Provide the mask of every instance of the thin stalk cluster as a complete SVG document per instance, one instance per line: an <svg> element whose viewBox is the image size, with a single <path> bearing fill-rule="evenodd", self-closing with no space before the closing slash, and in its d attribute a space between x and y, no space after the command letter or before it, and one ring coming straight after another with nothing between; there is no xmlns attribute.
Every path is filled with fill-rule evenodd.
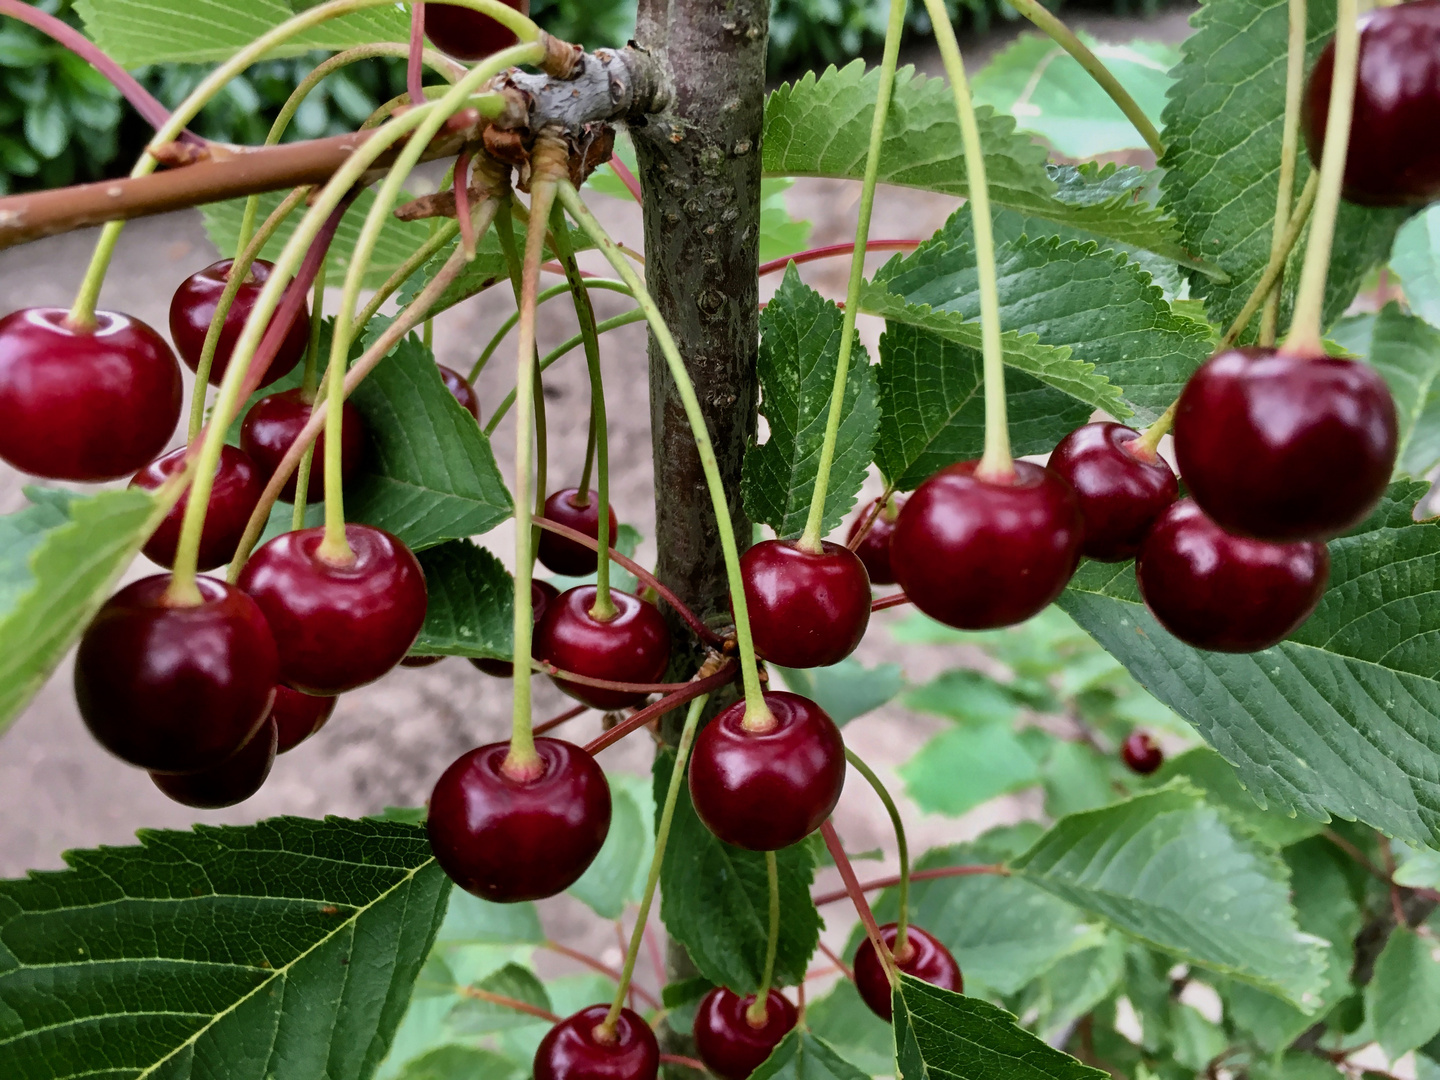
<svg viewBox="0 0 1440 1080"><path fill-rule="evenodd" d="M1271 254L1273 259L1283 243L1291 215L1300 138L1300 113L1304 82L1307 17L1307 0L1289 0L1285 110L1282 131L1281 155ZM1274 345L1276 338L1283 279L1283 262L1282 273L1268 294L1262 309L1258 340L1261 345Z"/></svg>

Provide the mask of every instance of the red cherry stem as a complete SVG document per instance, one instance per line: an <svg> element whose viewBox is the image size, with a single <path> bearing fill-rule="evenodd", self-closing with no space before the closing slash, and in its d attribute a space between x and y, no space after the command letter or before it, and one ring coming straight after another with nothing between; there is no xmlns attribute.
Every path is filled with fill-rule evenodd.
<svg viewBox="0 0 1440 1080"><path fill-rule="evenodd" d="M663 863L680 790L684 784L689 754L708 698L707 693L692 700L678 744L665 800L657 826L654 853L615 996L606 1017L596 1030L601 1042L613 1041L618 1023L633 977Z"/></svg>
<svg viewBox="0 0 1440 1080"><path fill-rule="evenodd" d="M1307 0L1288 0L1288 35L1285 104L1275 217L1272 232L1272 257L1282 244L1291 213L1299 145L1300 114L1305 71L1307 26ZM1262 309L1258 340L1261 345L1270 346L1275 344L1282 288L1283 264L1282 275L1267 295Z"/></svg>
<svg viewBox="0 0 1440 1080"><path fill-rule="evenodd" d="M541 724L535 726L534 733L538 736L547 732L563 724L589 710L589 706L580 704Z"/></svg>
<svg viewBox="0 0 1440 1080"><path fill-rule="evenodd" d="M470 211L469 177L472 152L467 148L458 155L454 170L453 191L455 199L457 220L460 224L461 246L468 263L475 258L477 249L477 239L474 233ZM432 324L428 320L426 325L428 333ZM431 347L431 342L427 341L427 347Z"/></svg>
<svg viewBox="0 0 1440 1080"><path fill-rule="evenodd" d="M707 1074L707 1066L699 1060L681 1055L663 1053L659 1055L659 1063L679 1066Z"/></svg>
<svg viewBox="0 0 1440 1080"><path fill-rule="evenodd" d="M791 262L798 265L835 256L849 255L857 250L856 242L849 242L823 246L803 251L761 264L758 271L758 276L763 277L773 273L785 271ZM883 239L866 241L866 251L893 250L911 250L920 246L924 241L917 239Z"/></svg>
<svg viewBox="0 0 1440 1080"><path fill-rule="evenodd" d="M822 942L818 942L819 949L846 978L853 982L854 978L853 970L845 963L843 959ZM843 898L846 894L842 891L839 896ZM830 974L826 970L823 974Z"/></svg>
<svg viewBox="0 0 1440 1080"><path fill-rule="evenodd" d="M622 972L587 954L552 940L542 941L542 947L573 960L617 982L622 978ZM643 987L632 985L629 990L655 1009L663 1009L663 1003Z"/></svg>
<svg viewBox="0 0 1440 1080"><path fill-rule="evenodd" d="M898 914L894 953L898 957L905 956L907 948L908 913L910 874L910 856L904 824L896 804L877 774L851 749L847 747L845 753L847 761L865 778L880 799L891 820L896 838L900 868L898 880Z"/></svg>
<svg viewBox="0 0 1440 1080"><path fill-rule="evenodd" d="M611 157L608 163L620 181L628 190L637 203L642 203L642 191L639 181L620 157L616 155Z"/></svg>
<svg viewBox="0 0 1440 1080"><path fill-rule="evenodd" d="M301 390L302 400L312 404L318 385L318 361L324 304L324 299L329 261L322 260L315 278L311 303L311 317L310 336L305 356ZM296 531L304 528L314 449L313 444L305 448L297 472L292 517L292 529Z"/></svg>
<svg viewBox="0 0 1440 1080"><path fill-rule="evenodd" d="M963 876L982 875L993 875L1008 876L1010 872L1002 863L991 865L972 865L911 871L910 878L911 882L944 879ZM901 880L897 875L871 881L859 886L865 893L898 885ZM850 894L848 888L822 894L812 899L815 904L821 906L847 898Z"/></svg>
<svg viewBox="0 0 1440 1080"><path fill-rule="evenodd" d="M864 276L864 265L886 126L896 75L900 42L903 33L908 0L891 0L885 43L859 204L858 217L838 351L826 426L806 526L796 545L800 550L814 554L822 553L829 479L834 462L848 381L849 366L856 337L856 322Z"/></svg>
<svg viewBox="0 0 1440 1080"><path fill-rule="evenodd" d="M550 1011L515 998L487 991L475 986L464 986L456 985L453 989L458 995L500 1006L533 1016L551 1023L559 1023L562 1018Z"/></svg>
<svg viewBox="0 0 1440 1080"><path fill-rule="evenodd" d="M1357 0L1338 0L1333 73L1314 215L1311 224L1290 330L1282 347L1290 355L1311 356L1323 354L1323 305L1326 282L1349 147L1355 90L1358 72L1359 38Z"/></svg>
<svg viewBox="0 0 1440 1080"><path fill-rule="evenodd" d="M768 999L773 981L780 927L780 902L777 858L774 851L765 851L769 900L769 917L766 956L761 981L755 995L755 999L746 1011L746 1021L756 1028L764 1027L768 1019Z"/></svg>
<svg viewBox="0 0 1440 1080"><path fill-rule="evenodd" d="M653 589L685 622L706 643L717 648L724 647L725 639L709 627L668 588L651 573L626 555L611 547L609 551L609 558L631 573L648 588ZM540 528L564 537L598 552L599 540L570 527L541 516L534 519L534 524Z"/></svg>
<svg viewBox="0 0 1440 1080"><path fill-rule="evenodd" d="M910 602L910 597L903 591L874 600L871 607L872 612L899 606Z"/></svg>
<svg viewBox="0 0 1440 1080"><path fill-rule="evenodd" d="M518 320L518 310L505 320L494 334L470 371L469 381L474 384L501 342ZM629 295L629 289L619 280L601 278L581 270L581 276L587 289L604 289ZM543 304L554 297L571 293L569 281L543 290L537 297L537 304ZM554 273L563 273L563 269L556 264L547 264L545 269L553 268ZM574 341L576 345L581 344L578 334Z"/></svg>
<svg viewBox="0 0 1440 1080"><path fill-rule="evenodd" d="M425 35L425 0L411 0L411 21L407 73L407 88L411 105L419 105L425 101L422 61Z"/></svg>
<svg viewBox="0 0 1440 1080"><path fill-rule="evenodd" d="M889 518L893 519L891 512L893 508L893 488L887 485L886 489L879 498L875 501L864 520L862 525L848 541L846 546L853 552L858 549L883 513Z"/></svg>
<svg viewBox="0 0 1440 1080"><path fill-rule="evenodd" d="M710 693L722 686L733 681L736 673L734 661L728 661L720 670L711 675L697 679L687 685L685 689L677 691L648 706L638 710L629 717L616 724L586 745L585 751L593 756L659 717L702 695Z"/></svg>
<svg viewBox="0 0 1440 1080"><path fill-rule="evenodd" d="M821 827L822 836L845 885L845 892L851 899L879 960L892 986L897 982L898 976L893 957L884 943L872 911L855 875L854 869L842 845L831 820L827 820Z"/></svg>
<svg viewBox="0 0 1440 1080"><path fill-rule="evenodd" d="M533 670L549 676L558 681L574 683L580 685L629 693L643 694L656 693L672 693L690 686L691 682L673 683L634 683L596 678L565 671L547 662L537 660L532 662Z"/></svg>

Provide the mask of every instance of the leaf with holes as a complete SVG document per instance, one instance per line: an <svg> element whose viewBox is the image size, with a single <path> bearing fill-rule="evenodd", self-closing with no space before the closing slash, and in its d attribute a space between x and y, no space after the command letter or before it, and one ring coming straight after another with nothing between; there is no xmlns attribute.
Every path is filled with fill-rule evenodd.
<svg viewBox="0 0 1440 1080"><path fill-rule="evenodd" d="M424 623L411 655L428 656L442 655L474 657L503 660L513 657L513 578L494 554L467 540L454 540L423 550L418 557L425 575L429 599Z"/></svg>

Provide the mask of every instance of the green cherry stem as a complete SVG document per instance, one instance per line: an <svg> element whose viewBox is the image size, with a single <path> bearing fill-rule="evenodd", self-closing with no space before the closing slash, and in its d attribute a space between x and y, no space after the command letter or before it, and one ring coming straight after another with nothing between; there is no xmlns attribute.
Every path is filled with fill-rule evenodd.
<svg viewBox="0 0 1440 1080"><path fill-rule="evenodd" d="M769 917L766 956L761 981L753 1002L746 1012L747 1022L756 1027L764 1026L768 1017L768 998L773 982L780 927L780 901L777 857L775 851L766 851L767 878L769 897Z"/></svg>
<svg viewBox="0 0 1440 1080"><path fill-rule="evenodd" d="M357 333L363 329L388 299L457 235L459 228L456 222L446 220L426 242L402 263L381 286L356 318Z"/></svg>
<svg viewBox="0 0 1440 1080"><path fill-rule="evenodd" d="M983 149L961 53L943 0L925 0L954 99L964 147L977 260L985 392L985 446L976 474L983 479L1003 483L1012 480L1014 472L1007 418L1004 365L992 218Z"/></svg>
<svg viewBox="0 0 1440 1080"><path fill-rule="evenodd" d="M1268 296L1280 280L1289 257L1304 230L1317 201L1320 177L1319 172L1312 172L1300 194L1281 242L1271 254L1270 259L1242 309L1217 344L1217 352L1231 347L1240 337Z"/></svg>
<svg viewBox="0 0 1440 1080"><path fill-rule="evenodd" d="M1325 287L1349 148L1355 89L1357 81L1359 42L1357 0L1338 0L1333 73L1327 118L1327 124L1319 174L1319 186L1290 330L1282 347L1287 354L1302 356L1323 354L1323 310Z"/></svg>
<svg viewBox="0 0 1440 1080"><path fill-rule="evenodd" d="M477 380L494 353L505 337L518 321L518 311L508 317L492 337L478 358L469 375L469 380L472 384ZM582 283L586 289L600 289L631 295L628 287L622 282L615 279L585 278ZM554 297L570 293L571 289L568 281L543 290L537 297L537 304L542 304ZM576 344L580 344L580 339L577 335Z"/></svg>
<svg viewBox="0 0 1440 1080"><path fill-rule="evenodd" d="M719 466L696 391L676 342L649 291L624 254L587 207L567 178L559 183L559 198L572 219L589 235L631 291L650 326L651 332L665 359L690 424L716 517L728 578L746 704L744 724L750 730L769 730L775 723L761 689L733 523Z"/></svg>
<svg viewBox="0 0 1440 1080"><path fill-rule="evenodd" d="M884 49L860 196L855 244L852 256L835 373L824 438L806 525L797 545L803 551L818 555L823 549L824 521L829 479L833 464L843 412L849 366L856 337L856 322L864 276L864 265L886 126L896 75L900 43L904 28L908 0L891 0Z"/></svg>
<svg viewBox="0 0 1440 1080"><path fill-rule="evenodd" d="M325 289L329 262L328 258L323 260L316 276L312 298L312 315L310 339L307 348L302 379L301 394L302 401L313 402L318 383L318 364ZM293 505L292 530L298 531L304 527L308 491L313 462L313 445L306 447L297 471L295 499Z"/></svg>
<svg viewBox="0 0 1440 1080"><path fill-rule="evenodd" d="M1285 106L1282 134L1281 154L1271 252L1272 257L1282 244L1291 215L1298 155L1301 102L1304 84L1307 19L1307 0L1288 0L1288 33ZM1258 340L1261 345L1269 346L1275 344L1282 290L1283 264L1282 273L1267 295L1262 309Z"/></svg>
<svg viewBox="0 0 1440 1080"><path fill-rule="evenodd" d="M1133 440L1127 445L1142 460L1153 461L1158 451L1159 443L1172 427L1178 407L1178 397L1162 414L1143 431L1138 439Z"/></svg>
<svg viewBox="0 0 1440 1080"><path fill-rule="evenodd" d="M899 912L893 954L897 957L904 957L907 948L908 908L911 867L906 831L896 803L876 773L852 750L847 747L845 752L847 760L868 782L882 802L891 820L896 838L899 862L898 901Z"/></svg>
<svg viewBox="0 0 1440 1080"><path fill-rule="evenodd" d="M615 995L606 1017L600 1026L612 1039L627 998L661 872L680 791L684 783L688 759L709 695L705 693L691 702L676 750L676 755L665 800L657 826L654 851L650 868Z"/></svg>

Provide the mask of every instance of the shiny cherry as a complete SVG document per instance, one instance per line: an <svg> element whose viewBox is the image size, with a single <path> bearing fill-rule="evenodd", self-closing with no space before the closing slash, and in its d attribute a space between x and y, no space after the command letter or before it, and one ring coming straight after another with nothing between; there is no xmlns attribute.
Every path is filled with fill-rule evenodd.
<svg viewBox="0 0 1440 1080"><path fill-rule="evenodd" d="M1422 205L1440 197L1440 145L1424 134L1440 129L1440 1L1416 0L1396 6L1377 8L1360 17L1359 68L1343 188L1346 200L1369 206ZM1323 49L1308 79L1302 105L1302 124L1311 159L1318 170L1324 140L1334 67L1334 40Z"/></svg>
<svg viewBox="0 0 1440 1080"><path fill-rule="evenodd" d="M425 668L435 665L446 658L442 655L408 655L400 661L400 666L410 668Z"/></svg>
<svg viewBox="0 0 1440 1080"><path fill-rule="evenodd" d="M1014 461L1015 476L1011 482L991 481L976 475L978 461L967 461L942 469L919 486L900 513L891 542L891 560L898 582L919 609L946 625L969 630L991 629L1020 623L1042 610L1062 592L1077 565L1084 534L1079 502L1071 487L1053 471L1025 461Z"/></svg>
<svg viewBox="0 0 1440 1080"><path fill-rule="evenodd" d="M550 531L541 531L537 554L539 561L554 573L569 576L584 576L596 572L598 565L598 552ZM577 503L580 493L578 488L567 488L553 493L546 498L544 513L546 518L598 539L599 531L598 495L593 491L587 492L587 501L582 505ZM609 530L610 542L613 547L618 531L618 521L612 504L609 508Z"/></svg>
<svg viewBox="0 0 1440 1080"><path fill-rule="evenodd" d="M179 420L183 386L179 366L168 344L149 325L125 315L98 311L93 329L75 330L67 323L68 312L57 307L17 310L0 321L0 457L21 471L49 479L93 482L120 478L142 468L165 448Z"/></svg>
<svg viewBox="0 0 1440 1080"><path fill-rule="evenodd" d="M796 1007L778 991L770 990L766 1000L766 1020L758 1026L751 1023L746 1014L757 998L753 993L742 998L727 988L717 986L701 1000L692 1029L699 1057L711 1071L724 1080L745 1080L768 1058L775 1048L796 1025L798 1016Z"/></svg>
<svg viewBox="0 0 1440 1080"><path fill-rule="evenodd" d="M443 365L437 365L443 381L458 403L474 416L477 422L480 418L480 405L478 396L472 385L461 373Z"/></svg>
<svg viewBox="0 0 1440 1080"><path fill-rule="evenodd" d="M241 428L241 447L251 456L267 482L309 419L313 405L305 400L299 388L268 395L257 402L246 415ZM360 463L365 439L364 422L358 411L347 401L343 408L342 437L342 479L348 480ZM307 502L319 502L324 498L324 431L315 440L310 479L307 488ZM296 493L296 476L292 473L280 495L281 501L294 502Z"/></svg>
<svg viewBox="0 0 1440 1080"><path fill-rule="evenodd" d="M559 1022L543 1038L537 1050L533 1065L533 1080L655 1080L658 1074L660 1051L653 1031L638 1014L627 1008L621 1010L613 1039L604 1039L598 1032L609 1011L608 1005L593 1005Z"/></svg>
<svg viewBox="0 0 1440 1080"><path fill-rule="evenodd" d="M1329 552L1323 543L1305 541L1279 544L1239 537L1223 531L1192 499L1184 499L1172 505L1152 526L1137 557L1136 575L1142 597L1155 618L1177 638L1197 648L1226 652L1254 652L1273 646L1293 632L1310 616L1324 593L1329 571Z"/></svg>
<svg viewBox="0 0 1440 1080"><path fill-rule="evenodd" d="M602 847L611 821L611 795L603 771L588 753L569 742L541 737L534 742L541 763L535 778L515 778L503 768L509 752L509 743L493 743L468 752L451 764L436 783L429 804L427 826L431 846L441 867L463 889L491 902L517 902L555 896L579 879Z"/></svg>
<svg viewBox="0 0 1440 1080"><path fill-rule="evenodd" d="M1178 481L1167 463L1158 454L1132 445L1141 437L1137 431L1114 422L1099 422L1082 425L1063 438L1049 457L1048 467L1072 487L1079 501L1084 524L1082 555L1105 562L1126 561L1134 556L1151 522L1178 497Z"/></svg>
<svg viewBox="0 0 1440 1080"><path fill-rule="evenodd" d="M890 543L899 511L905 501L892 497L880 511L866 535L854 549L856 554L864 565L872 585L890 585L896 582L890 559ZM847 544L853 543L855 537L874 511L874 507L867 507L855 518L847 535Z"/></svg>
<svg viewBox="0 0 1440 1080"><path fill-rule="evenodd" d="M1161 748L1147 732L1136 731L1129 734L1122 744L1121 755L1124 764L1135 773L1142 775L1150 775L1157 771L1164 762L1164 754Z"/></svg>
<svg viewBox="0 0 1440 1080"><path fill-rule="evenodd" d="M245 565L237 584L257 602L271 627L280 652L282 679L295 689L318 695L334 695L376 680L394 668L407 653L423 625L427 602L424 574L416 558L402 542L385 531L353 523L345 527L354 558L341 566L326 560L320 553L325 531L320 527L282 534L258 549Z"/></svg>
<svg viewBox="0 0 1440 1080"><path fill-rule="evenodd" d="M861 642L869 623L872 599L869 575L857 554L840 545L823 541L821 553L806 552L793 541L769 540L751 546L741 558L741 572L755 649L764 658L783 667L806 668L834 665L851 654Z"/></svg>
<svg viewBox="0 0 1440 1080"><path fill-rule="evenodd" d="M183 281L172 298L169 315L171 334L180 357L192 371L198 370L203 347L222 294L226 288L233 260L226 259L212 264ZM252 265L246 282L240 286L222 327L209 374L209 384L219 386L246 322L274 268L268 261L256 260ZM268 385L290 372L303 357L308 347L311 330L308 308L302 305L260 384Z"/></svg>
<svg viewBox="0 0 1440 1080"><path fill-rule="evenodd" d="M127 763L155 772L194 772L218 767L251 738L264 722L270 710L278 666L275 641L258 606L241 591L213 578L196 579L203 602L194 606L171 606L164 595L172 578L167 574L144 578L125 587L106 602L82 636L75 662L74 687L81 717L100 744Z"/></svg>
<svg viewBox="0 0 1440 1080"><path fill-rule="evenodd" d="M277 744L276 753L285 753L315 734L324 726L333 713L337 699L333 696L319 696L302 693L281 683L275 687L275 699L270 714L277 727Z"/></svg>
<svg viewBox="0 0 1440 1080"><path fill-rule="evenodd" d="M547 609L550 602L560 595L558 589L548 582L532 579L531 593L532 605L532 621L538 624ZM470 658L470 663L485 674L501 678L513 678L513 661L509 659L485 658Z"/></svg>
<svg viewBox="0 0 1440 1080"><path fill-rule="evenodd" d="M160 790L174 801L199 809L217 809L235 805L246 800L259 790L270 773L277 751L277 725L271 718L242 748L218 766L201 772L180 774L151 773L151 779Z"/></svg>
<svg viewBox="0 0 1440 1080"><path fill-rule="evenodd" d="M250 457L239 449L226 445L221 450L198 550L198 569L204 571L224 565L233 558L248 522L263 492L264 482ZM188 490L171 510L144 546L144 553L154 562L168 568L173 567L189 495ZM173 475L184 469L187 450L182 447L151 462L132 479L130 486L154 491Z"/></svg>
<svg viewBox="0 0 1440 1080"><path fill-rule="evenodd" d="M597 596L595 586L580 586L567 591L548 604L543 617L536 626L532 652L536 658L561 670L592 678L631 683L656 683L666 671L670 655L670 636L662 615L653 604L627 593L612 589L611 596L618 613L610 620L601 622L589 613ZM568 695L596 709L613 710L640 702L646 694L595 687L553 678L554 683Z"/></svg>
<svg viewBox="0 0 1440 1080"><path fill-rule="evenodd" d="M441 3L436 3L425 8L425 32L436 48L459 60L476 61L517 43L517 38L511 31L492 18L474 10ZM528 15L530 6L529 0L501 0L509 7Z"/></svg>
<svg viewBox="0 0 1440 1080"><path fill-rule="evenodd" d="M775 724L762 732L745 727L745 704L743 699L725 710L701 730L694 744L688 780L693 805L702 822L721 840L741 848L760 851L777 850L801 841L825 821L839 800L846 774L845 748L838 728L820 706L806 698L789 692L768 692L763 695Z"/></svg>
<svg viewBox="0 0 1440 1080"><path fill-rule="evenodd" d="M900 970L925 982L956 993L963 993L963 978L958 963L946 947L928 932L912 925L907 927L905 955L896 957ZM872 1011L887 1021L892 1020L892 999L891 988L882 964L868 935L859 946L854 963L855 984L859 994ZM881 940L893 951L897 933L897 924L891 923L879 928Z"/></svg>

